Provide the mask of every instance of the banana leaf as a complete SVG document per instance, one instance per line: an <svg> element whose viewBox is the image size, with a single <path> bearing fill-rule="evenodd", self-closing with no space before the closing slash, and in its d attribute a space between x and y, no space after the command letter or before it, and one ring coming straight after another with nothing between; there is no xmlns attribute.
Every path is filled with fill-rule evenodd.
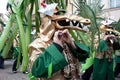
<svg viewBox="0 0 120 80"><path fill-rule="evenodd" d="M4 57L2 58L7 58L8 54L10 49L13 44L13 41L17 33L18 29L17 25L16 27L13 28L15 29L11 29L14 31L10 31L13 33L9 33L12 35L10 35L8 40L7 41L5 46L1 55Z"/></svg>
<svg viewBox="0 0 120 80"><path fill-rule="evenodd" d="M10 30L15 17L14 14L11 14L8 22L4 28L4 29L1 36L0 37L0 51L3 49L4 45L6 42L9 35Z"/></svg>

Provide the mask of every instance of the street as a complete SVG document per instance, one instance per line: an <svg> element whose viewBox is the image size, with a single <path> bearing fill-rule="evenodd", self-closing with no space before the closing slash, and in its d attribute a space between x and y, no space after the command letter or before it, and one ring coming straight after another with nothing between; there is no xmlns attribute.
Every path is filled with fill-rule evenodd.
<svg viewBox="0 0 120 80"><path fill-rule="evenodd" d="M11 60L5 60L5 69L0 69L0 80L28 80L27 74L23 74L22 71L21 73L19 68L17 73L13 73L12 70L12 68L13 60L9 59Z"/></svg>

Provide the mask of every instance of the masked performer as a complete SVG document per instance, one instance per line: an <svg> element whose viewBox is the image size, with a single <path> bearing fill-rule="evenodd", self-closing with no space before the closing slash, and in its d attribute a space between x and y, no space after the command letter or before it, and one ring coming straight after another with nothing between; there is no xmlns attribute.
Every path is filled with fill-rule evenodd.
<svg viewBox="0 0 120 80"><path fill-rule="evenodd" d="M89 19L85 19L81 17L77 16L69 15L52 15L52 16L47 14L42 20L42 23L40 29L40 38L38 38L29 45L30 56L30 60L31 64L30 63L32 75L40 79L41 80L80 80L79 66L79 62L82 61L83 61L87 58L89 53L89 49L87 45L81 44L78 42L73 41L73 39L70 34L68 30L64 28L66 28L77 29L81 31L84 31L82 26L81 23L86 24L90 24L90 20ZM75 24L74 22L75 20Z"/></svg>
<svg viewBox="0 0 120 80"><path fill-rule="evenodd" d="M103 36L103 38L100 42L98 46L97 53L96 51L93 67L93 80L114 80L114 76L113 65L114 65L113 63L113 59L114 51L120 49L120 44L117 42L116 37L115 35L111 34L110 34L112 30L113 29L108 29L111 28L107 25L103 25L99 27L102 29L107 31L106 32Z"/></svg>

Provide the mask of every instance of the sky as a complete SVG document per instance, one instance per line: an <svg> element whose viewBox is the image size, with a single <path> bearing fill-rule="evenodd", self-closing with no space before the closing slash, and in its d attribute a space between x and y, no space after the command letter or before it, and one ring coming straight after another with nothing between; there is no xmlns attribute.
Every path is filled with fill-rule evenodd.
<svg viewBox="0 0 120 80"><path fill-rule="evenodd" d="M9 0L1 0L0 3L0 13L6 14L4 13L6 13L6 9L7 1Z"/></svg>

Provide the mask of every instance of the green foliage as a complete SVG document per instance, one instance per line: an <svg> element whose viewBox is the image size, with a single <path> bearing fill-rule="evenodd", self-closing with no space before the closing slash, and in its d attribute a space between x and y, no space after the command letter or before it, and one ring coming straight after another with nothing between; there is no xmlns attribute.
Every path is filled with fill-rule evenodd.
<svg viewBox="0 0 120 80"><path fill-rule="evenodd" d="M23 50L21 52L23 56L22 68L21 69L23 72L26 71L26 70L28 66L28 46L30 42L31 37L31 33L30 35L32 28L33 25L32 22L33 11L34 13L33 7L35 6L35 14L34 12L35 17L35 25L38 32L39 32L40 20L40 16L38 11L39 7L39 5L38 0L18 0L18 1L16 4L14 0L9 0L9 2L8 2L11 6L11 8L13 12L10 13L10 17L8 22L5 27L5 29L4 29L0 38L1 43L0 44L1 44L0 47L0 51L3 50L2 55L4 57L6 57L8 53L9 48L10 50L10 45L14 44L13 43L13 40L16 34L18 33L20 37L19 40L20 45L19 43L19 45L21 49L19 50ZM11 34L12 34L10 39L8 39L10 32L10 31L12 28L13 26L16 30L15 31L17 32L12 31ZM9 43L7 44L4 46L5 43ZM16 23L18 25L15 25ZM13 24L14 22L15 24Z"/></svg>
<svg viewBox="0 0 120 80"><path fill-rule="evenodd" d="M100 23L103 19L104 21L104 18L100 17L102 12L102 8L105 6L101 5L100 4L99 0L93 1L91 4L90 0L88 3L86 0L74 0L74 5L77 9L78 15L83 16L81 17L87 18L91 20L91 24L89 28L91 35L90 33L89 38L88 36L86 40L82 40L87 42L87 45L91 44L91 51L94 51L94 38L97 33L99 37L99 41L100 39L100 34L99 29ZM82 34L81 37L83 37ZM88 35L87 33L86 36Z"/></svg>
<svg viewBox="0 0 120 80"><path fill-rule="evenodd" d="M111 26L113 26L115 29L116 30L120 32L120 18L119 20L112 23Z"/></svg>
<svg viewBox="0 0 120 80"><path fill-rule="evenodd" d="M0 37L0 50L1 52L3 48L5 43L7 42L7 37L8 39L10 31L12 24L12 23L14 20L15 16L13 15L11 15L8 22L5 27Z"/></svg>

